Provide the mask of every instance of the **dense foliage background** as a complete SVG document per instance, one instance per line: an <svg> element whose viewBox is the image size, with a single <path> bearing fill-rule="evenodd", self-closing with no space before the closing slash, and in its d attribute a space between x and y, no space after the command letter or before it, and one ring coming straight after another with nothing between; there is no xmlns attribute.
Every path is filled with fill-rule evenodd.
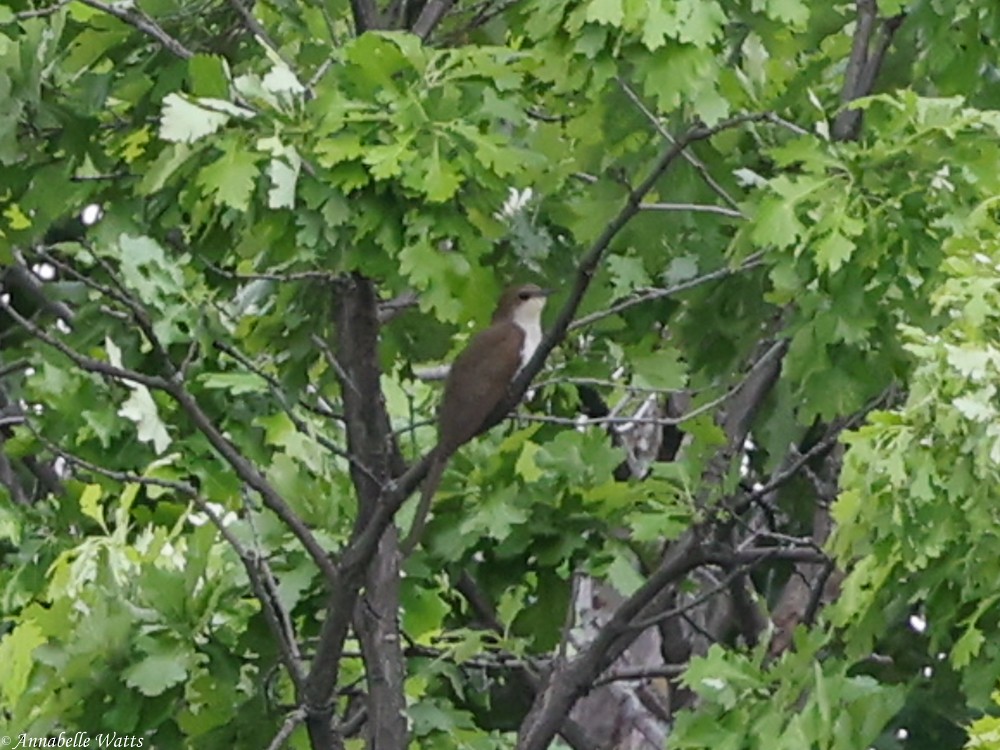
<svg viewBox="0 0 1000 750"><path fill-rule="evenodd" d="M0 734L42 737L77 731L144 737L146 747L475 748L961 748L970 724L979 747L998 747L995 691L1000 677L1000 97L1000 5L989 0L813 2L806 0L139 0L0 3ZM398 551L435 436L431 418L441 390L427 372L450 359L488 318L502 286L530 280L554 287L543 348L515 383L509 402L523 405L451 461L421 545L405 559Z"/></svg>

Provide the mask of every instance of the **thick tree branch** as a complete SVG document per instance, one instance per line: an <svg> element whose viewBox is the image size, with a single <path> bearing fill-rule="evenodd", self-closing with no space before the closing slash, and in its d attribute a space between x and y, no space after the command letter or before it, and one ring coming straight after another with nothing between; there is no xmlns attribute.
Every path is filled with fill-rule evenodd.
<svg viewBox="0 0 1000 750"><path fill-rule="evenodd" d="M455 0L428 0L412 28L411 31L425 41L455 4Z"/></svg>
<svg viewBox="0 0 1000 750"><path fill-rule="evenodd" d="M354 21L356 35L360 36L364 32L370 30L376 30L381 28L381 22L375 0L351 0L350 4Z"/></svg>
<svg viewBox="0 0 1000 750"><path fill-rule="evenodd" d="M630 624L648 608L656 606L656 599L669 585L678 581L704 561L701 552L702 526L694 526L672 545L658 567L640 588L616 609L610 620L601 628L594 640L575 657L553 673L545 686L536 697L531 710L523 723L518 737L517 750L545 750L576 701L638 636L639 631L630 628Z"/></svg>
<svg viewBox="0 0 1000 750"><path fill-rule="evenodd" d="M841 93L842 109L835 118L832 133L834 139L843 141L856 139L859 135L863 118L863 111L849 106L854 100L870 95L886 54L896 31L906 16L901 14L883 21L873 50L872 40L877 22L878 8L876 0L856 0L857 16L851 51L845 72Z"/></svg>
<svg viewBox="0 0 1000 750"><path fill-rule="evenodd" d="M488 597L481 589L476 581L467 571L463 571L456 583L456 588L473 608L480 620L501 637L505 636L505 631ZM598 746L588 736L587 731L567 715L559 728L558 733L573 750L599 750ZM521 661L511 665L518 668L528 687L536 694L542 689L543 681L538 672L531 664Z"/></svg>
<svg viewBox="0 0 1000 750"><path fill-rule="evenodd" d="M398 635L394 643L377 639L395 632L395 613L399 603L383 570L369 571L370 564L381 543L385 564L395 564L398 552L394 534L384 534L392 517L391 513L378 522L382 508L387 505L386 488L394 474L402 470L402 461L395 449L392 432L380 386L378 301L373 282L356 274L340 281L336 302L337 354L324 347L324 354L340 379L349 449L370 471L362 471L352 464L351 475L358 498L358 509L351 540L337 564L338 584L331 593L312 666L307 681L307 726L314 745L328 747L343 741L330 725L344 644L366 579L379 590L370 592L369 604L379 609L382 616L377 623L360 622L366 637L366 665L378 688L370 703L382 724L372 730L391 748L406 746L406 721L402 711L402 655L390 651L385 662L378 661L378 649L399 648ZM392 569L387 571L397 578L398 570Z"/></svg>

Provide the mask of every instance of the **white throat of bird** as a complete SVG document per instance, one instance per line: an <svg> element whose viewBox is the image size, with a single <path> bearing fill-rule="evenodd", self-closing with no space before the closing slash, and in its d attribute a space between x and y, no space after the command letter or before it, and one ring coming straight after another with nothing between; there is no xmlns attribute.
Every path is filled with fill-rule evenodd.
<svg viewBox="0 0 1000 750"><path fill-rule="evenodd" d="M524 301L515 308L513 315L513 322L521 328L525 335L521 350L521 356L519 370L529 361L540 343L542 338L541 321L541 314L546 302L545 297L533 297Z"/></svg>

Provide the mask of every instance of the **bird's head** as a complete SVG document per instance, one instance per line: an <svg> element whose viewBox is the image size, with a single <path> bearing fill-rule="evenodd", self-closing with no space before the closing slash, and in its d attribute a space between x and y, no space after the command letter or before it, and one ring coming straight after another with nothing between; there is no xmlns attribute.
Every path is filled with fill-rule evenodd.
<svg viewBox="0 0 1000 750"><path fill-rule="evenodd" d="M494 323L503 320L509 320L529 318L538 319L552 290L544 289L534 284L523 284L508 287L501 296L492 319Z"/></svg>

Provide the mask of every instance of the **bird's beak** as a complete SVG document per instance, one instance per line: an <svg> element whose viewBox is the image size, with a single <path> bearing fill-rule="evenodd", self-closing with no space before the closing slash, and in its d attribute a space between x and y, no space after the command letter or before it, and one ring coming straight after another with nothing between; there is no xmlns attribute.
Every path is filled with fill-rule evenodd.
<svg viewBox="0 0 1000 750"><path fill-rule="evenodd" d="M555 290L544 288L546 289L539 289L536 293L535 291L536 296L543 297L547 297L551 295Z"/></svg>

